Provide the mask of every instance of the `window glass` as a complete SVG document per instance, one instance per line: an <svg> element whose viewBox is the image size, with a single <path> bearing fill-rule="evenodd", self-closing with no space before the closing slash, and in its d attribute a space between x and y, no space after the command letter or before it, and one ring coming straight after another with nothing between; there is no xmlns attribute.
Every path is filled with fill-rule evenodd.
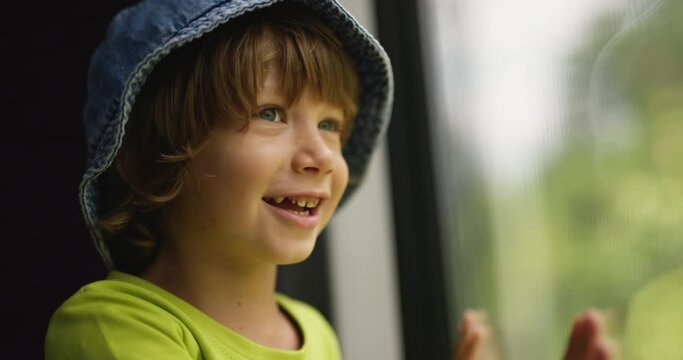
<svg viewBox="0 0 683 360"><path fill-rule="evenodd" d="M527 0L433 0L420 3L432 116L436 120L435 143L445 226L444 256L448 269L450 305L456 314L470 307L485 310L494 328L501 352L509 359L560 359L575 315L588 308L605 309L610 315L610 324L629 358L677 358L683 351L680 339L683 329L683 186L683 1L591 0L557 1Z"/></svg>

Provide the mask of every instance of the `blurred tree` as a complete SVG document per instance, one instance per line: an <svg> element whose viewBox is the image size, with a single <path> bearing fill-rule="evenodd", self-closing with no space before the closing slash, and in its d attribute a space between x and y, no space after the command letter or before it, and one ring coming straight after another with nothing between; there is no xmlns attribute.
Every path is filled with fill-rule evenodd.
<svg viewBox="0 0 683 360"><path fill-rule="evenodd" d="M575 313L588 306L616 308L622 315L636 291L657 276L680 266L683 253L683 59L683 0L652 1L638 17L621 16L621 27L614 17L605 17L597 21L590 41L569 59L573 69L570 93L570 137L563 150L548 167L541 186L547 202L549 234L553 242L562 324L567 324ZM639 296L639 311L648 308L643 306L644 299L657 299L651 295ZM648 315L637 314L641 325Z"/></svg>

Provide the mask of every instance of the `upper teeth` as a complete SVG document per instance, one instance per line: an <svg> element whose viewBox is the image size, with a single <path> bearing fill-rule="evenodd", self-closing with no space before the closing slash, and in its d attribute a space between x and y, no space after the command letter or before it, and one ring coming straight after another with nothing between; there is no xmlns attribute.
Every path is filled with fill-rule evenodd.
<svg viewBox="0 0 683 360"><path fill-rule="evenodd" d="M288 196L286 199L290 201L293 204L295 204L301 207L312 208L316 207L319 203L320 199L316 198L300 197L293 198ZM285 200L285 197L273 197L273 201L278 204L282 203Z"/></svg>

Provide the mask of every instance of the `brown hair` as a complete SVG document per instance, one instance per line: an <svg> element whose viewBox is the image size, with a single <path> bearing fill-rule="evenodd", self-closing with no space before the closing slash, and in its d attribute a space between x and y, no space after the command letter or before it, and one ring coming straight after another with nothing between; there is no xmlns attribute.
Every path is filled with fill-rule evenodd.
<svg viewBox="0 0 683 360"><path fill-rule="evenodd" d="M103 194L103 215L98 223L117 269L135 274L142 272L154 259L163 239L161 225L164 206L176 197L184 186L187 172L194 155L200 150L216 124L227 121L245 128L256 107L256 96L263 83L265 71L269 63L277 66L282 74L281 90L287 102L294 103L307 87L320 99L340 106L344 113L346 125L341 134L343 142L347 138L357 110L358 80L352 61L333 32L320 21L298 6L282 3L240 17L170 54L156 66L138 95L130 115L123 144L112 168L105 173L100 189Z"/></svg>

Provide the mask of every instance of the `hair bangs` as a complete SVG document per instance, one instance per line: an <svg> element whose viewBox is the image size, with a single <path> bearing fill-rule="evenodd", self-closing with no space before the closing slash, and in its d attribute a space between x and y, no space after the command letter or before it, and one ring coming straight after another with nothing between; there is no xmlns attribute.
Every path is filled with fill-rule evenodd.
<svg viewBox="0 0 683 360"><path fill-rule="evenodd" d="M221 111L227 118L233 119L240 114L253 114L256 106L255 100L259 90L263 85L269 68L276 67L281 75L280 89L288 107L296 102L307 91L318 100L338 106L342 109L344 118L343 139L347 138L357 111L359 92L358 78L353 62L334 33L317 18L300 11L292 11L292 7L282 7L284 12L293 12L284 17L281 11L267 11L258 15L259 19L241 36L232 39L234 43L228 45L226 49L232 55L233 61L224 63L227 68L224 74L216 74L212 77L221 94L218 99L224 99ZM229 81L218 81L223 78Z"/></svg>
<svg viewBox="0 0 683 360"><path fill-rule="evenodd" d="M290 104L297 101L302 94L307 90L320 100L341 107L343 111L346 122L351 122L356 115L357 107L358 88L357 79L351 60L336 39L326 36L312 36L304 31L298 32L293 30L275 32L275 45L278 58L276 62L282 73L281 82L281 90L286 99Z"/></svg>

